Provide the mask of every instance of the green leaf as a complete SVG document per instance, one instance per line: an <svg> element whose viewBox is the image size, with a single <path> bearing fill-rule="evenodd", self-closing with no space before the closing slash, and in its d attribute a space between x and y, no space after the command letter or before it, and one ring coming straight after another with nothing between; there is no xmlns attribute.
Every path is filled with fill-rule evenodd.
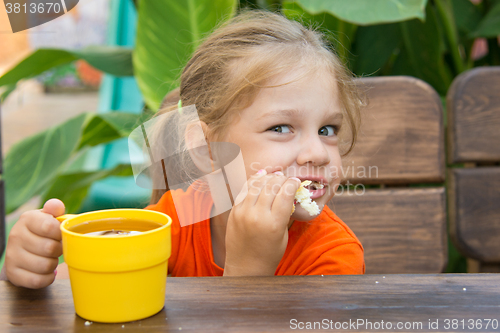
<svg viewBox="0 0 500 333"><path fill-rule="evenodd" d="M3 75L0 78L0 86L15 84L20 80L36 76L54 67L69 63L78 59L82 59L86 61L95 68L113 75L120 76L128 76L133 75L132 58L131 60L132 50L128 48L101 46L92 46L84 49L76 51L56 49L39 49L28 56Z"/></svg>
<svg viewBox="0 0 500 333"><path fill-rule="evenodd" d="M479 8L475 5L469 0L454 0L451 2L453 9L453 13L457 27L460 32L467 33L474 31L481 20L482 17Z"/></svg>
<svg viewBox="0 0 500 333"><path fill-rule="evenodd" d="M133 56L134 70L138 84L143 94L147 105L153 110L157 110L162 100L167 93L177 87L181 71L205 35L213 30L217 23L234 15L237 4L237 0L186 0L180 1L162 0L148 1L140 1L138 12L138 24L135 50Z"/></svg>
<svg viewBox="0 0 500 333"><path fill-rule="evenodd" d="M127 136L130 132L146 115L113 112L104 114L86 113L75 117L61 124L30 137L12 146L5 159L4 172L6 191L6 210L8 214L34 196L44 192L45 188L55 180L78 155L80 149L86 146L93 146Z"/></svg>
<svg viewBox="0 0 500 333"><path fill-rule="evenodd" d="M134 75L133 71L132 56L132 48L113 46L89 46L81 50L71 51L75 56L86 61L95 68L112 75L117 76L130 76Z"/></svg>
<svg viewBox="0 0 500 333"><path fill-rule="evenodd" d="M417 77L418 75L414 69L409 59L408 51L404 47L400 49L398 54L392 66L390 73L390 75L404 75Z"/></svg>
<svg viewBox="0 0 500 333"><path fill-rule="evenodd" d="M260 8L268 10L275 10L279 8L281 1L279 0L256 0L256 3Z"/></svg>
<svg viewBox="0 0 500 333"><path fill-rule="evenodd" d="M284 6L290 3L297 3L308 12L313 15L325 12L329 13L344 21L359 25L370 25L384 23L398 22L416 18L423 20L425 19L425 8L428 0L352 0L348 1L344 0L285 0L283 4Z"/></svg>
<svg viewBox="0 0 500 333"><path fill-rule="evenodd" d="M472 32L469 36L472 38L482 37L487 38L491 38L495 37L500 36L500 2L497 2L490 10L482 20L479 24L476 30Z"/></svg>
<svg viewBox="0 0 500 333"><path fill-rule="evenodd" d="M434 8L429 5L426 13L427 19L424 23L418 20L414 20L400 23L401 30L408 57L416 76L427 82L435 88L440 94L444 95L451 83L452 78L448 68L444 61L443 52L446 48L443 44L440 28L438 25L437 18Z"/></svg>
<svg viewBox="0 0 500 333"><path fill-rule="evenodd" d="M79 149L85 146L93 146L115 140L129 135L132 130L149 117L149 114L138 114L122 112L107 112L109 113L97 114L88 122L83 130Z"/></svg>
<svg viewBox="0 0 500 333"><path fill-rule="evenodd" d="M355 54L357 58L354 72L358 75L367 75L376 74L388 61L401 42L401 35L399 25L396 23L390 24L378 25L366 27L359 27L356 37L356 43Z"/></svg>
<svg viewBox="0 0 500 333"><path fill-rule="evenodd" d="M121 164L112 169L106 169L93 172L78 172L58 175L52 183L50 188L43 194L42 202L52 198L57 198L63 201L66 207L66 211L69 213L77 213L86 197L92 183L110 176L131 176L133 173L130 165L125 165Z"/></svg>
<svg viewBox="0 0 500 333"><path fill-rule="evenodd" d="M70 157L78 145L80 138L81 129L90 116L89 114L82 114L54 127L30 137L12 146L5 158L4 171L6 198L6 214L8 214L16 209L21 205L34 196L40 194L44 188L56 175Z"/></svg>
<svg viewBox="0 0 500 333"><path fill-rule="evenodd" d="M38 49L20 62L2 76L0 78L0 86L17 83L19 80L32 77L38 75L51 68L74 61L77 58L68 51L53 49Z"/></svg>
<svg viewBox="0 0 500 333"><path fill-rule="evenodd" d="M434 0L435 7L437 12L439 31L443 31L441 35L446 37L445 42L440 44L446 48L448 45L447 51L449 51L453 65L454 74L458 75L465 70L464 60L460 51L461 46L459 46L459 34L453 14L453 8L451 0Z"/></svg>
<svg viewBox="0 0 500 333"><path fill-rule="evenodd" d="M282 9L283 13L286 17L300 22L303 24L314 27L319 26L328 38L336 52L345 63L348 63L349 52L357 27L356 25L343 21L328 13L321 13L316 15L312 15L306 11L298 4L290 2L284 2Z"/></svg>
<svg viewBox="0 0 500 333"><path fill-rule="evenodd" d="M0 103L2 103L10 94L11 93L15 90L17 85L15 84L10 84L8 85L3 87L0 94Z"/></svg>

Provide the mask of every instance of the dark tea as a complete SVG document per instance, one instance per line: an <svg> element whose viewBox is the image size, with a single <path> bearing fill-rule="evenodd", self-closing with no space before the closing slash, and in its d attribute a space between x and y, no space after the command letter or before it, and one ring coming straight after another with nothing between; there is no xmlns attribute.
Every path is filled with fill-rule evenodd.
<svg viewBox="0 0 500 333"><path fill-rule="evenodd" d="M152 230L163 226L164 225L156 222L126 218L114 218L110 219L105 219L93 221L89 221L78 224L67 229L70 231L82 234L100 236L118 236L133 235Z"/></svg>

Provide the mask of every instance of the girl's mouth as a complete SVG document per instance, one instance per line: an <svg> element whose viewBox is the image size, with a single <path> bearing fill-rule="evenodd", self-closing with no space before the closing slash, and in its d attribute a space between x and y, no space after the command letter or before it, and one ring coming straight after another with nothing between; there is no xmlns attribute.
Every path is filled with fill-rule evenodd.
<svg viewBox="0 0 500 333"><path fill-rule="evenodd" d="M323 187L325 186L321 183L316 181L311 181L311 183L309 185L305 186L304 187L309 190L317 190L325 188Z"/></svg>
<svg viewBox="0 0 500 333"><path fill-rule="evenodd" d="M324 188L320 189L314 190L311 189L307 189L311 192L311 199L315 199L320 197L324 195L326 193L326 189Z"/></svg>
<svg viewBox="0 0 500 333"><path fill-rule="evenodd" d="M295 205L299 202L301 207L308 212L310 216L318 215L321 211L318 206L316 202L311 200L319 197L323 195L326 191L323 184L315 181L307 180L303 180L300 186L297 190L295 194L295 199L291 214L293 214L295 210Z"/></svg>
<svg viewBox="0 0 500 333"><path fill-rule="evenodd" d="M324 185L321 183L316 181L312 181L311 184L310 184L304 187L310 192L311 192L311 199L315 199L320 197L324 195L326 193L326 189Z"/></svg>

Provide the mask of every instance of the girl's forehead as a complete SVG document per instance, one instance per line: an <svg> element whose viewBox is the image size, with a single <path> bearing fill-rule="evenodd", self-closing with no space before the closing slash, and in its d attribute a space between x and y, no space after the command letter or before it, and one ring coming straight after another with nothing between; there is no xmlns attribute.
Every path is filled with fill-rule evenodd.
<svg viewBox="0 0 500 333"><path fill-rule="evenodd" d="M311 65L310 66L302 64L285 71L269 79L264 86L274 86L287 85L295 83L300 83L313 79L322 81L322 84L335 85L335 76L332 70L328 66L324 65L323 66Z"/></svg>
<svg viewBox="0 0 500 333"><path fill-rule="evenodd" d="M267 103L282 103L291 104L305 102L319 102L323 101L327 103L337 99L338 91L337 83L333 75L328 70L322 71L318 70L314 71L306 71L301 69L288 72L269 80L268 84L259 90L255 97L254 103L261 101Z"/></svg>

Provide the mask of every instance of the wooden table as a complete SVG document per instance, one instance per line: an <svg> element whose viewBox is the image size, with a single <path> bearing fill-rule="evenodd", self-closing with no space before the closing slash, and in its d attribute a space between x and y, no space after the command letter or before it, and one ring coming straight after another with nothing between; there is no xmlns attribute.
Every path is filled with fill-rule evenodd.
<svg viewBox="0 0 500 333"><path fill-rule="evenodd" d="M212 277L202 278L167 278L166 305L161 312L144 320L120 324L87 323L75 314L69 280L58 280L50 287L39 290L18 288L5 281L0 281L0 332L43 332L48 331L77 332L172 331L221 332L228 331L251 332L282 331L313 331L299 328L315 327L319 332L329 328L333 331L398 331L396 325L404 325L402 331L435 332L467 331L500 332L500 274L442 274L438 275L391 275L337 276L312 276L233 278Z"/></svg>

